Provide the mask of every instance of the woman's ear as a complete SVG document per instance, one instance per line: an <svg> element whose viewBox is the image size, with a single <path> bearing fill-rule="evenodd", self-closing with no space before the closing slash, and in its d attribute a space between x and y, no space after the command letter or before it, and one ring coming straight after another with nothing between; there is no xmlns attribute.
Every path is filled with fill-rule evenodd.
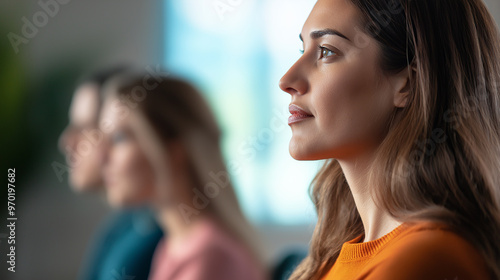
<svg viewBox="0 0 500 280"><path fill-rule="evenodd" d="M415 77L416 68L413 66L409 66L398 73L393 77L394 93L394 106L398 108L402 108L406 107L411 88L411 77Z"/></svg>

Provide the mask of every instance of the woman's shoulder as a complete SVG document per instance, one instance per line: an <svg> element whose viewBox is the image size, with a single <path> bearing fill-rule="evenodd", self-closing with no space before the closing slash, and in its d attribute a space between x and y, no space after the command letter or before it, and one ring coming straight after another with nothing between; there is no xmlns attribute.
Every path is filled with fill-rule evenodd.
<svg viewBox="0 0 500 280"><path fill-rule="evenodd" d="M391 242L381 252L378 258L381 261L380 270L389 270L393 272L401 272L401 275L410 275L414 278L404 278L408 279L489 279L488 269L480 252L474 247L472 243L446 225L432 222L421 222L419 223L405 225L405 229Z"/></svg>
<svg viewBox="0 0 500 280"><path fill-rule="evenodd" d="M418 223L410 224L406 225L400 235L396 237L392 245L392 249L396 252L411 249L415 256L423 255L431 258L440 256L441 255L449 255L457 257L475 255L479 256L479 252L474 247L470 241L465 238L458 232L444 224L432 222L420 222ZM435 254L429 255L430 252L437 253Z"/></svg>
<svg viewBox="0 0 500 280"><path fill-rule="evenodd" d="M263 270L254 259L249 250L240 242L236 239L226 230L217 223L210 222L203 225L203 234L201 234L197 249L195 254L191 255L190 259L186 260L189 265L197 267L206 274L211 274L218 275L218 279L265 279L259 275Z"/></svg>
<svg viewBox="0 0 500 280"><path fill-rule="evenodd" d="M210 220L205 222L199 227L197 246L197 255L204 256L208 255L211 256L217 256L217 258L226 259L229 261L236 261L243 257L246 257L249 253L241 242L240 242L226 229L216 222Z"/></svg>

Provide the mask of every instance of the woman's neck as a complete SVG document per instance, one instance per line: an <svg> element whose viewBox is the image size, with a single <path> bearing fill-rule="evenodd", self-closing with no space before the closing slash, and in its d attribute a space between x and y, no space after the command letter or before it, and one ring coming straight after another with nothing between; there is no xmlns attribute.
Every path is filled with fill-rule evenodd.
<svg viewBox="0 0 500 280"><path fill-rule="evenodd" d="M198 223L201 218L202 214L194 215L188 220L181 214L178 207L171 206L167 206L157 211L159 223L163 230L168 233L169 239L174 239L180 238L180 239L184 236L188 235L192 228ZM195 209L194 207L191 209Z"/></svg>
<svg viewBox="0 0 500 280"><path fill-rule="evenodd" d="M188 220L182 215L177 206L173 206L169 207L165 207L157 210L157 215L160 226L168 237L168 248L169 254L180 254L183 252L186 243L197 230L202 223L201 222L207 219L207 215L201 212L196 215L194 215Z"/></svg>
<svg viewBox="0 0 500 280"><path fill-rule="evenodd" d="M377 186L370 185L368 178L369 174L369 169L373 161L373 153L362 157L358 157L354 160L338 160L351 191L358 211L360 215L364 228L364 238L363 242L371 241L379 238L390 232L401 224L389 214L386 210L382 209L376 205L371 190Z"/></svg>
<svg viewBox="0 0 500 280"><path fill-rule="evenodd" d="M168 186L164 187L168 192L162 193L165 197L159 197L155 207L158 221L160 226L167 235L170 244L175 243L182 242L185 238L189 236L198 223L206 217L209 211L208 207L201 209L196 208L193 204L193 199L196 194L192 191L196 187L189 174L188 168L183 168L184 165L172 166L171 176L169 179Z"/></svg>

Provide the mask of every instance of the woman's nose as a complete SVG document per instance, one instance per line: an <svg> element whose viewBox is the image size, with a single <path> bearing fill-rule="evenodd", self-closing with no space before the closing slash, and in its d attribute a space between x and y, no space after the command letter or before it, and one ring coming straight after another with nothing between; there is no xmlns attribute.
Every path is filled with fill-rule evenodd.
<svg viewBox="0 0 500 280"><path fill-rule="evenodd" d="M297 94L301 95L306 93L308 89L308 84L305 76L303 67L301 65L301 60L299 59L284 75L279 82L279 86L281 90L288 93L292 95Z"/></svg>

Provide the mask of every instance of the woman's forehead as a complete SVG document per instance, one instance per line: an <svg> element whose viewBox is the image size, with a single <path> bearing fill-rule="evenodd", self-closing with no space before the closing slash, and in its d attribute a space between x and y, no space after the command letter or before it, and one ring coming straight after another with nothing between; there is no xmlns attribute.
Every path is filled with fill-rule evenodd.
<svg viewBox="0 0 500 280"><path fill-rule="evenodd" d="M90 85L83 85L76 89L73 100L71 105L70 114L71 121L76 123L83 124L95 122L98 114L100 100L98 94L98 88L94 85L88 84Z"/></svg>
<svg viewBox="0 0 500 280"><path fill-rule="evenodd" d="M358 8L349 0L318 0L303 27L301 35L304 39L310 36L310 33L318 30L329 29L337 30L348 37L352 38L361 27L362 15Z"/></svg>

